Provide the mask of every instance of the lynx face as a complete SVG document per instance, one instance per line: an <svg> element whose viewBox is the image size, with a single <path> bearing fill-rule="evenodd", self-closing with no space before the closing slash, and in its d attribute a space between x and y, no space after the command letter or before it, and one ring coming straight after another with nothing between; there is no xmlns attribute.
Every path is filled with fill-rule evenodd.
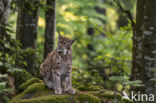
<svg viewBox="0 0 156 103"><path fill-rule="evenodd" d="M68 54L69 50L71 50L71 47L74 41L75 40L71 40L68 38L64 37L59 34L58 47L59 52L63 53L64 55Z"/></svg>

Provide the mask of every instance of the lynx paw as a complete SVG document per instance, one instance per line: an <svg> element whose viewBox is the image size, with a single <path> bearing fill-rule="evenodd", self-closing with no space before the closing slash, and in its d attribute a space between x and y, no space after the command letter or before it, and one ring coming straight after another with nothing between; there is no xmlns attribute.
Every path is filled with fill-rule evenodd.
<svg viewBox="0 0 156 103"><path fill-rule="evenodd" d="M57 95L62 94L62 90L60 89L55 89L55 94L59 94Z"/></svg>
<svg viewBox="0 0 156 103"><path fill-rule="evenodd" d="M70 94L75 94L75 90L72 88L71 88L66 92Z"/></svg>

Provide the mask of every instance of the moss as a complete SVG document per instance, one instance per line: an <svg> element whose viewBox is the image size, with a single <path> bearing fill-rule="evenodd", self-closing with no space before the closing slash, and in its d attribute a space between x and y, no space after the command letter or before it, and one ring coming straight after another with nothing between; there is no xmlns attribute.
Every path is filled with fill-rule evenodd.
<svg viewBox="0 0 156 103"><path fill-rule="evenodd" d="M31 79L30 79L26 82L20 85L19 88L20 90L24 90L31 85L35 83L39 83L43 82L39 79L37 78L33 78Z"/></svg>
<svg viewBox="0 0 156 103"><path fill-rule="evenodd" d="M107 103L107 102L110 102L110 101L113 102L114 99L115 93L114 91L110 91L110 90L101 90L101 91L89 91L89 93L94 95L97 96L101 100L102 103ZM133 103L133 102L127 99L124 99L122 100L122 95L120 93L117 93L117 101L121 103ZM122 100L122 101L121 100Z"/></svg>
<svg viewBox="0 0 156 103"><path fill-rule="evenodd" d="M44 96L42 97L41 97L29 99L25 100L27 99L23 100L22 100L16 103L71 103L68 96L59 96L55 97L51 96Z"/></svg>
<svg viewBox="0 0 156 103"><path fill-rule="evenodd" d="M124 99L120 102L123 103L134 103L130 100L128 99Z"/></svg>
<svg viewBox="0 0 156 103"><path fill-rule="evenodd" d="M78 97L78 100L80 100L80 103L101 103L100 99L99 98L88 93L83 93L81 92Z"/></svg>
<svg viewBox="0 0 156 103"><path fill-rule="evenodd" d="M99 91L105 88L99 86L95 86L87 84L88 85L83 86L85 85L78 86L80 87L76 88L82 91Z"/></svg>
<svg viewBox="0 0 156 103"><path fill-rule="evenodd" d="M44 90L45 86L44 83L36 83L34 84L33 84L30 86L20 94L16 96L16 97L12 99L11 103L15 103L20 100L22 99L26 99L33 98L36 94L37 93L43 90Z"/></svg>
<svg viewBox="0 0 156 103"><path fill-rule="evenodd" d="M38 79L34 78L21 85L21 87L26 88L24 91L15 97L14 97L10 103L104 103L113 102L114 96L114 92L112 91L104 90L100 87L96 86L86 86L86 89L84 86L80 86L79 89L79 90L76 89L76 94L74 95L70 95L66 93L64 93L60 95L55 95L53 90L48 88L44 85L45 84L40 82L43 82ZM121 101L122 95L118 93L117 94L118 101ZM126 100L123 100L122 103L132 103ZM80 90L83 90L83 93L82 91L78 91ZM36 83L37 82L39 83Z"/></svg>
<svg viewBox="0 0 156 103"><path fill-rule="evenodd" d="M10 103L86 103L84 102L91 103L101 103L100 99L93 95L88 93L81 92L78 90L76 90L76 94L75 95L71 95L64 93L61 95L55 95L53 91L53 90L47 88L44 84L45 83L35 83L27 87L27 89L22 92L22 93L15 97L13 99Z"/></svg>
<svg viewBox="0 0 156 103"><path fill-rule="evenodd" d="M33 84L27 88L24 92L24 94L27 94L33 92L39 92L44 90L45 88L45 87L44 83L35 83Z"/></svg>

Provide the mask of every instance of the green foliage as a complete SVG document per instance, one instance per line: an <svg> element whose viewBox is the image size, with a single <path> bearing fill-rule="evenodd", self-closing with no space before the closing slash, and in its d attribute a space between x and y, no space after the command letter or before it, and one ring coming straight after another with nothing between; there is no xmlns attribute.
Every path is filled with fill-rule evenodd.
<svg viewBox="0 0 156 103"><path fill-rule="evenodd" d="M13 76L14 82L12 80L12 86L16 86L15 87L14 89L20 87L18 86L25 82L29 79L33 76L24 69L27 69L27 60L26 62L25 57L29 56L33 53L36 52L37 57L39 54L38 52L34 50L29 48L27 49L23 49L21 48L21 44L20 42L15 40L15 39L10 35L14 33L10 28L9 26L6 27L7 29L3 39L1 37L0 40L0 51L1 49L0 56L0 74L7 74ZM40 58L42 57L37 58L39 59L36 58L35 66L34 64L34 69L38 68L40 64L41 59ZM8 95L4 95L6 100L7 96L9 99L12 95L10 95L10 97ZM11 83L9 82L11 81L6 81L7 84ZM14 90L12 91L16 92L18 91ZM2 81L4 81L3 79ZM7 103L7 100L6 101Z"/></svg>
<svg viewBox="0 0 156 103"><path fill-rule="evenodd" d="M128 79L121 76L111 76L109 79L114 82L124 82Z"/></svg>
<svg viewBox="0 0 156 103"><path fill-rule="evenodd" d="M18 88L18 86L25 82L33 76L24 69L16 68L12 65L8 63L4 63L0 62L0 66L1 70L0 68L0 73L5 73L9 74L13 76L15 81L15 87Z"/></svg>
<svg viewBox="0 0 156 103"><path fill-rule="evenodd" d="M8 72L9 73L14 77L15 81L15 87L18 88L21 84L25 82L31 78L32 78L32 75L29 73L24 69L18 69L14 68L16 69L9 69Z"/></svg>
<svg viewBox="0 0 156 103"><path fill-rule="evenodd" d="M10 81L8 75L6 74L1 74L0 72L0 102L7 103L10 101L10 97L13 92L14 92L13 88L10 87L12 86L8 85L13 81Z"/></svg>
<svg viewBox="0 0 156 103"><path fill-rule="evenodd" d="M96 34L94 36L90 37L89 35L87 39L85 38L80 39L80 41L82 41L84 42L79 42L79 40L78 40L74 46L74 67L76 67L77 68L73 68L73 83L77 85L90 83L94 85L100 85L105 87L106 88L110 89L114 88L112 84L114 82L110 81L109 82L109 77L111 77L113 75L118 75L125 76L125 78L128 78L130 76L131 68L131 59L132 41L131 42L132 33L130 23L128 26L121 28L120 29L116 34L111 34L113 33L103 31L102 28L95 26L96 30ZM87 46L88 44L92 45L92 47L96 50L92 51L88 50ZM101 35L99 31L103 32L106 36ZM81 47L80 48L76 45L81 45Z"/></svg>
<svg viewBox="0 0 156 103"><path fill-rule="evenodd" d="M49 6L45 5L46 0L23 0L22 2L19 0L13 0L13 5L14 3L13 7L16 6L14 7L19 7L19 8L24 10L26 12L30 14L31 14L31 11L34 10L35 10L39 7L45 8Z"/></svg>
<svg viewBox="0 0 156 103"><path fill-rule="evenodd" d="M141 83L143 82L139 80L135 80L137 81L128 81L123 84L126 85L130 85L136 87L140 87L145 85Z"/></svg>
<svg viewBox="0 0 156 103"><path fill-rule="evenodd" d="M42 59L40 55L41 52L38 50L30 49L32 48L22 49L21 46L22 46L21 43L12 37L12 33L13 34L15 33L12 31L10 26L5 27L7 28L6 34L5 34L3 39L0 38L0 47L1 45L0 50L1 50L0 55L1 56L0 61L0 69L1 73L6 73L8 70L9 69L15 69L15 70L23 68L21 69L28 69L28 64L29 60L24 59L27 57L31 57L35 52L36 57L35 61L34 59L35 65L33 65L34 70L36 70L36 75L38 75L38 69L41 63ZM10 71L12 70L9 70Z"/></svg>
<svg viewBox="0 0 156 103"><path fill-rule="evenodd" d="M6 82L0 82L0 95L4 95L6 93L11 93L12 91L12 89L6 87L7 82L6 84Z"/></svg>
<svg viewBox="0 0 156 103"><path fill-rule="evenodd" d="M137 87L142 87L145 85L142 83L143 82L139 80L133 81L128 80L128 78L121 76L112 76L108 79L114 82L116 85L116 83L120 83L123 87L122 91L127 89L126 86Z"/></svg>

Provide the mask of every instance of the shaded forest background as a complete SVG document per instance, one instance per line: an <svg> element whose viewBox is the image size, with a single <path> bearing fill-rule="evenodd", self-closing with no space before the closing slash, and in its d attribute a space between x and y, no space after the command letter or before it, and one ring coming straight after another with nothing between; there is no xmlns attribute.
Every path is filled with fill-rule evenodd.
<svg viewBox="0 0 156 103"><path fill-rule="evenodd" d="M105 89L114 90L120 92L132 89L136 91L139 90L148 93L154 93L155 87L155 69L156 65L155 58L156 57L155 52L156 48L154 42L156 39L154 34L155 32L155 22L151 21L146 22L145 14L152 18L156 17L153 11L156 9L153 5L153 9L149 8L152 4L152 3L145 0L118 0L100 0L21 0L0 0L0 6L5 8L0 10L0 86L3 86L6 91L11 93L6 96L11 97L17 93L19 85L31 78L36 77L40 78L39 71L40 64L43 62L48 53L56 48L58 36L56 29L59 29L62 35L71 38L75 38L77 39L72 48L73 50L73 84L75 87L88 84L96 85L104 87ZM147 38L145 36L153 35L147 30L150 26L154 36ZM139 23L145 23L145 30L141 30L143 24ZM145 45L139 44L140 43L139 38ZM11 83L5 82L3 81L7 81L12 79ZM144 15L144 6L146 6L146 11ZM144 41L142 39L144 34L145 37ZM145 74L148 70L149 75ZM149 42L153 39L153 43ZM154 47L149 47L150 44ZM138 57L139 54L143 56ZM144 69L146 68L153 68L151 69ZM2 95L5 91L1 92ZM3 15L5 11L6 15ZM153 82L149 82L150 79ZM150 15L153 14L153 17Z"/></svg>

